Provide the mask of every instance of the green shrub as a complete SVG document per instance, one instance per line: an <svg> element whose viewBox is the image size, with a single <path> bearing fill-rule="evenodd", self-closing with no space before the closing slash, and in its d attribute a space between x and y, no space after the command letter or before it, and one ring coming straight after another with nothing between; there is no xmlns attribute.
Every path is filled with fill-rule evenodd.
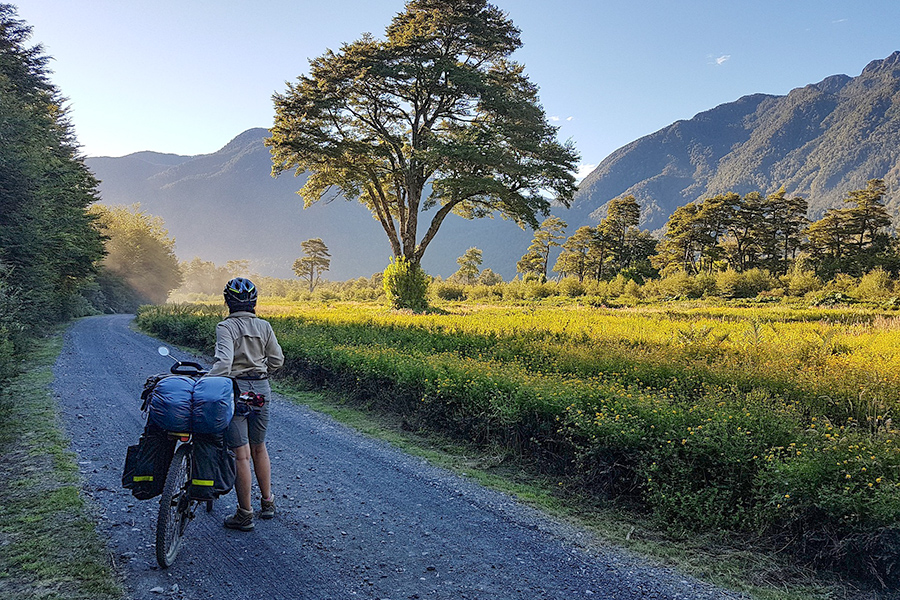
<svg viewBox="0 0 900 600"><path fill-rule="evenodd" d="M427 294L429 279L419 264L412 263L406 257L392 258L389 266L385 269L383 283L385 294L392 308L399 309L410 309L417 312L423 312L428 309Z"/></svg>
<svg viewBox="0 0 900 600"><path fill-rule="evenodd" d="M716 277L716 285L719 295L726 298L752 298L765 291L769 291L775 287L775 280L767 271L759 269L753 269L743 272L738 272L731 269L718 273Z"/></svg>
<svg viewBox="0 0 900 600"><path fill-rule="evenodd" d="M494 286L503 283L503 278L498 274L489 268L485 268L481 273L478 278L478 283L482 285L489 286Z"/></svg>
<svg viewBox="0 0 900 600"><path fill-rule="evenodd" d="M802 297L809 293L822 289L823 285L821 281L813 271L799 270L795 270L780 278L787 291L787 293L792 296Z"/></svg>
<svg viewBox="0 0 900 600"><path fill-rule="evenodd" d="M718 293L716 281L716 275L711 273L700 273L694 277L693 286L693 294L697 297L715 296Z"/></svg>
<svg viewBox="0 0 900 600"><path fill-rule="evenodd" d="M432 284L431 289L435 296L441 300L450 301L457 301L465 299L466 295L466 287L462 284L450 281L440 281Z"/></svg>
<svg viewBox="0 0 900 600"><path fill-rule="evenodd" d="M551 282L527 281L522 283L522 298L527 300L530 299L542 299L557 295L558 292L556 283Z"/></svg>
<svg viewBox="0 0 900 600"><path fill-rule="evenodd" d="M503 285L488 285L480 284L466 289L466 297L471 300L481 300L490 301L502 299L503 295Z"/></svg>
<svg viewBox="0 0 900 600"><path fill-rule="evenodd" d="M642 291L641 286L638 282L633 279L629 279L625 285L623 291L623 295L629 297L638 299L642 298Z"/></svg>
<svg viewBox="0 0 900 600"><path fill-rule="evenodd" d="M855 289L853 295L862 300L873 301L885 300L892 296L894 289L894 285L890 275L883 268L877 268L863 275Z"/></svg>
<svg viewBox="0 0 900 600"><path fill-rule="evenodd" d="M678 271L661 279L657 284L657 289L661 297L684 297L695 298L699 297L703 294L696 289L694 279L688 274L682 271Z"/></svg>
<svg viewBox="0 0 900 600"><path fill-rule="evenodd" d="M577 297L585 295L585 287L582 281L581 281L576 277L570 276L565 278L558 284L559 294L570 297Z"/></svg>

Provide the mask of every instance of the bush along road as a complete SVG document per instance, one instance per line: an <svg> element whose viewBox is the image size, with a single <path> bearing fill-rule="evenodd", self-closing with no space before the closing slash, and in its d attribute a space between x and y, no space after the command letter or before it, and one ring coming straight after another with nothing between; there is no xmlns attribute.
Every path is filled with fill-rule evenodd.
<svg viewBox="0 0 900 600"><path fill-rule="evenodd" d="M165 571L156 566L153 543L158 500L137 501L119 485L126 446L136 443L144 424L139 395L146 377L166 371L172 362L156 353L159 341L131 330L131 315L83 318L70 327L54 371L54 388L98 523L130 599L184 598L344 600L350 598L385 599L443 598L448 599L711 599L739 597L615 549L600 547L588 534L547 517L508 498L354 432L317 413L275 397L268 436L278 513L273 521L257 521L253 532L226 531L221 522L235 507L234 493L217 500L211 514L200 510L188 529L184 546L175 564ZM197 359L175 351L177 358Z"/></svg>

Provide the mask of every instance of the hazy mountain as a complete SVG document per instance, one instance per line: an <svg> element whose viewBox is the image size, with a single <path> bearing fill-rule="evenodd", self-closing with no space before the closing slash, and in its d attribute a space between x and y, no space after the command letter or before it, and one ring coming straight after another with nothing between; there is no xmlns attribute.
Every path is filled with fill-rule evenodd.
<svg viewBox="0 0 900 600"><path fill-rule="evenodd" d="M263 143L269 131L259 128L245 131L215 153L191 157L149 152L141 152L118 158L87 158L86 163L100 180L101 201L106 204L140 204L143 211L162 217L170 234L176 241L176 254L184 261L196 256L222 264L231 259L251 259L256 270L265 275L292 277L291 265L302 253L300 242L312 238L322 238L332 254L331 270L325 275L332 280L344 280L383 271L391 255L390 246L380 225L362 205L339 198L304 209L301 197L296 194L306 179L285 174L273 179L269 152ZM447 220L425 255L424 266L429 273L447 277L459 268L455 260L473 245L483 250L484 264L510 279L515 273L515 264L530 243L531 233L520 230L514 223L501 220L471 222L453 216Z"/></svg>
<svg viewBox="0 0 900 600"><path fill-rule="evenodd" d="M839 74L781 96L755 94L717 107L638 139L609 155L581 184L571 210L556 211L568 224L568 235L583 225L595 225L604 214L608 200L632 193L643 206L642 227L660 229L678 205L726 191L772 193L783 185L789 194L807 197L813 218L839 203L848 190L863 188L869 178L884 177L892 191L900 182L900 56L899 52L869 64L857 78ZM252 129L241 134L216 153L189 157L143 151L120 158L88 158L86 162L99 178L102 201L108 204L141 204L143 210L162 217L176 241L176 252L183 261L196 256L222 264L229 259L250 259L261 274L289 277L293 261L301 255L301 241L321 237L333 254L329 279L342 280L380 272L389 262L390 248L382 229L363 206L339 198L304 210L296 192L305 181L286 174L272 179L269 153L263 142L268 130ZM451 215L426 253L423 266L432 275L448 276L457 270L456 259L473 245L483 250L484 264L509 280L515 273L515 265L531 241L532 234L503 219L467 221ZM887 201L894 214L900 206L900 194Z"/></svg>
<svg viewBox="0 0 900 600"><path fill-rule="evenodd" d="M697 199L732 190L741 194L756 190L769 194L784 186L788 193L809 199L811 216L818 217L828 207L839 205L848 190L863 188L869 178L884 178L892 191L900 182L900 51L887 58L871 62L857 78L836 75L781 96L755 94L720 106L636 140L611 154L581 183L569 221L596 223L603 215L606 202L618 196L633 194L643 206L643 226L652 229L662 227L675 208ZM894 194L888 205L897 213L900 194Z"/></svg>

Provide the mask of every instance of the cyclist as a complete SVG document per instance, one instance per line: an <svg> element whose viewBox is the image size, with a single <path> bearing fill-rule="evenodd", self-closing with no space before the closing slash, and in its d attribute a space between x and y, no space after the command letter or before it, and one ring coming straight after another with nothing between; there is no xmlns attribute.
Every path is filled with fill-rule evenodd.
<svg viewBox="0 0 900 600"><path fill-rule="evenodd" d="M216 326L215 362L209 372L209 376L228 376L236 380L242 396L250 396L249 404L238 401L234 417L225 435L229 447L235 452L236 462L235 488L238 504L235 514L225 519L224 527L248 532L254 528L251 498L251 459L262 497L259 518L268 519L275 517L275 505L271 485L271 465L265 442L266 431L269 418L269 400L271 392L268 378L269 374L283 365L284 355L270 324L256 316L255 311L258 293L256 286L248 279L239 277L229 280L224 289L224 296L230 315Z"/></svg>

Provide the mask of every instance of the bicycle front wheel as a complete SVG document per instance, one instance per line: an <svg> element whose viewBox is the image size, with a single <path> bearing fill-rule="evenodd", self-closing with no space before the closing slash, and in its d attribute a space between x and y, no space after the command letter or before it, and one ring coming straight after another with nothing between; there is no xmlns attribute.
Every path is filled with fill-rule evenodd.
<svg viewBox="0 0 900 600"><path fill-rule="evenodd" d="M187 493L187 486L190 474L190 447L186 445L180 445L175 452L167 475L161 497L156 530L156 555L158 563L162 568L167 568L175 561L182 544L182 534L189 518L189 499Z"/></svg>

